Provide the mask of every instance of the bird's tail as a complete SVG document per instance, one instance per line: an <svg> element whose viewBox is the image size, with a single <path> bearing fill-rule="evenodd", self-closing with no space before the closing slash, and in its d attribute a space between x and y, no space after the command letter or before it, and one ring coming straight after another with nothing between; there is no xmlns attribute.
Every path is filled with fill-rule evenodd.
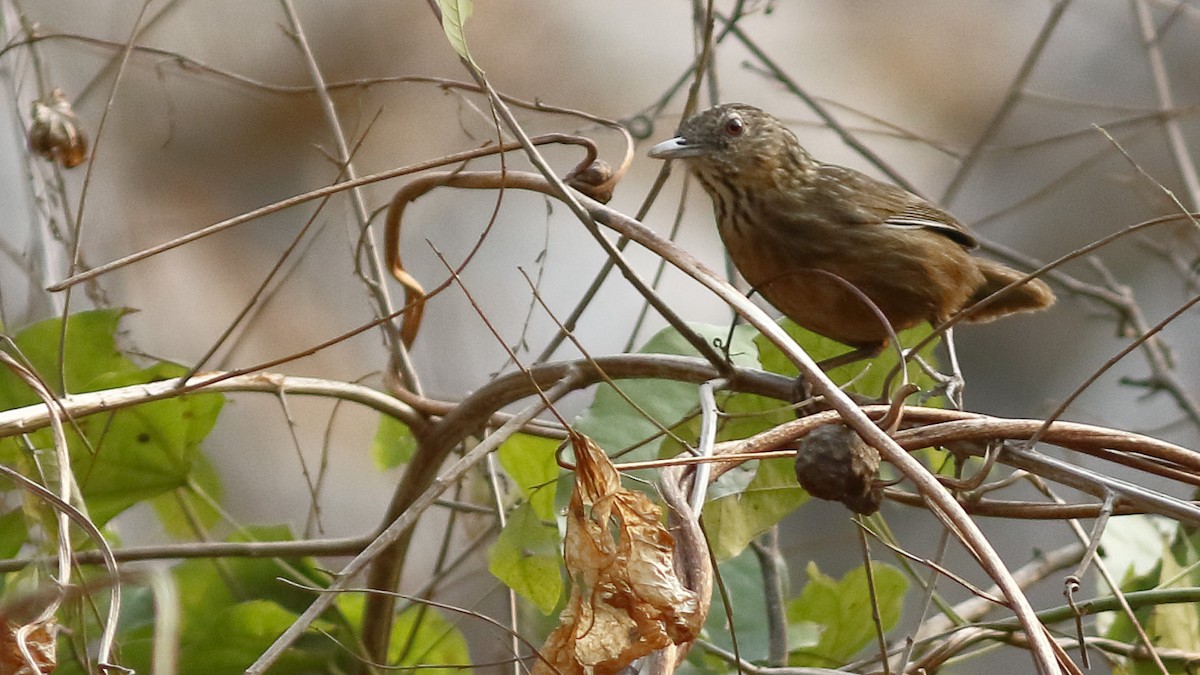
<svg viewBox="0 0 1200 675"><path fill-rule="evenodd" d="M995 261L979 258L977 263L985 279L984 285L977 289L967 305L968 316L966 320L972 322L987 322L1014 313L1043 310L1054 304L1055 297L1049 286L1039 279L1032 279L1020 285L1001 292L1007 286L1025 276L1022 272L1017 271ZM993 296L997 296L984 306L974 310L970 310L970 306Z"/></svg>

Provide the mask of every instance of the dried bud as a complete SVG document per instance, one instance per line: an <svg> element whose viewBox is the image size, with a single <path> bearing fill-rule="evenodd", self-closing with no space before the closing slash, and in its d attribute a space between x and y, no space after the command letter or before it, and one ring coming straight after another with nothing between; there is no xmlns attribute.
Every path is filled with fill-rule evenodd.
<svg viewBox="0 0 1200 675"><path fill-rule="evenodd" d="M865 515L878 511L882 498L882 491L876 482L880 461L878 451L866 444L852 429L840 424L817 427L800 441L795 463L796 476L801 486L815 497L841 502L854 512Z"/></svg>
<svg viewBox="0 0 1200 675"><path fill-rule="evenodd" d="M88 151L87 139L79 121L61 90L55 89L43 98L34 102L32 108L32 121L28 135L30 149L48 160L58 162L65 168L72 168L81 164L86 160Z"/></svg>
<svg viewBox="0 0 1200 675"><path fill-rule="evenodd" d="M606 203L611 200L614 186L610 182L614 173L609 164L602 160L596 159L586 169L568 176L565 181L567 185L602 203Z"/></svg>

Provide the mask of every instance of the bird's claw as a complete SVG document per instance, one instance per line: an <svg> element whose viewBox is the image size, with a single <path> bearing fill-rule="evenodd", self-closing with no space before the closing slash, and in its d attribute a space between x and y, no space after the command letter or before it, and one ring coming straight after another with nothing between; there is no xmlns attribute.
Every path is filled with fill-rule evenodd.
<svg viewBox="0 0 1200 675"><path fill-rule="evenodd" d="M954 408L959 410L963 409L963 391L965 387L965 380L960 372L955 371L949 374L941 373L932 367L918 355L913 355L911 359L918 364L922 371L936 383L935 388L921 395L922 403L939 395L944 395Z"/></svg>
<svg viewBox="0 0 1200 675"><path fill-rule="evenodd" d="M965 387L965 381L961 374L954 373L948 376L943 376L944 380L940 382L936 389L943 391L945 395L955 410L963 410L963 391Z"/></svg>

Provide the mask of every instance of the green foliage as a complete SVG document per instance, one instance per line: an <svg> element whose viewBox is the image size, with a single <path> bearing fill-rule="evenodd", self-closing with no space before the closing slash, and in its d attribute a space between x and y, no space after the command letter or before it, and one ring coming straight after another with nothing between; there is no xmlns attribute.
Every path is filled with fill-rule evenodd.
<svg viewBox="0 0 1200 675"><path fill-rule="evenodd" d="M313 593L282 582L280 578L324 587L326 578L309 558L273 559L236 558L219 560L196 559L183 562L170 571L178 598L180 625L178 656L180 674L242 672L287 628L313 599ZM121 664L141 672L151 672L152 648L159 611L150 592L144 588L127 591L118 634ZM341 649L325 638L306 638L289 650L271 672L296 673L328 672L328 667L339 659L348 659ZM254 528L242 535L231 537L231 541L292 540L291 532L284 526ZM345 619L333 616L316 624L342 641L351 640ZM76 661L67 660L56 673L82 673ZM74 637L65 633L60 638L59 654L72 653L65 643ZM97 629L89 626L87 635Z"/></svg>
<svg viewBox="0 0 1200 675"><path fill-rule="evenodd" d="M194 519L198 519L201 524L207 527L216 523L221 516L212 503L219 503L223 490L216 469L205 455L200 454L195 457L188 480L187 489L178 489L156 496L150 500L166 532L172 536L182 539L194 538L195 533Z"/></svg>
<svg viewBox="0 0 1200 675"><path fill-rule="evenodd" d="M394 668L406 669L426 675L471 675L474 671L470 668L462 667L472 664L466 641L456 625L449 622L436 608L413 605L401 611L394 620L389 647L389 662ZM344 616L351 618L350 627L356 631L362 629L357 619L362 616L363 596L343 594L339 596L336 605ZM448 667L439 668L432 665L443 665Z"/></svg>
<svg viewBox="0 0 1200 675"><path fill-rule="evenodd" d="M475 65L467 46L464 30L465 24L473 12L473 3L469 0L437 0L442 14L442 25L447 38L451 46L462 58Z"/></svg>
<svg viewBox="0 0 1200 675"><path fill-rule="evenodd" d="M1121 577L1120 588L1124 593L1200 587L1200 534L1180 528L1177 523L1161 517L1141 515L1111 517L1102 536L1102 557L1112 572ZM1151 602L1135 609L1134 614L1156 648L1185 654L1200 651L1200 607L1194 602ZM1128 617L1122 612L1113 612L1100 617L1097 626L1104 637L1137 645L1139 637ZM1121 675L1139 675L1162 672L1150 659L1130 658L1114 663L1112 672ZM1191 672L1185 663L1167 660L1168 671L1173 674ZM1097 592L1102 596L1111 595L1106 588L1100 587Z"/></svg>
<svg viewBox="0 0 1200 675"><path fill-rule="evenodd" d="M24 513L19 509L15 508L0 515L0 557L5 559L14 557L18 552L27 539L28 535Z"/></svg>
<svg viewBox="0 0 1200 675"><path fill-rule="evenodd" d="M703 513L706 531L729 589L735 626L729 626L720 603L715 601L706 630L717 643L734 628L741 637L743 656L752 659L766 657L766 631L761 584L756 558L745 550L750 542L807 501L808 495L796 482L792 460L776 459L757 462L757 468L731 471L714 484ZM852 571L839 581L826 576L810 563L808 585L788 606L789 634L793 665L836 666L845 662L874 639L870 596L863 567ZM686 443L695 443L698 431L696 384L652 380L618 382L621 389L644 413L616 394L612 387L604 384L575 426L610 452L636 446L660 434L659 427L645 418L647 413ZM718 406L726 413L719 422L718 440L744 438L792 419L796 413L779 402L753 395L718 393ZM799 373L780 351L748 326L738 326L731 342L731 357L736 365L763 369L790 377ZM849 390L869 396L880 396L886 376L898 360L894 351L887 351L874 359L840 368L830 373L836 383L855 379ZM895 568L877 563L873 567L878 605L885 631L898 622L908 581ZM819 361L846 352L845 346L809 333L787 320L780 323L814 359ZM673 330L667 329L654 336L641 352L695 356L695 351ZM708 340L725 340L729 328L716 326L692 326ZM936 385L914 364L910 364L910 379L926 390ZM661 443L659 456L671 456L683 451L676 440L666 437ZM928 327L903 332L901 342L911 346L928 334ZM711 670L702 657L694 654L689 667L702 673ZM932 344L920 351L933 367Z"/></svg>
<svg viewBox="0 0 1200 675"><path fill-rule="evenodd" d="M550 614L558 604L562 591L560 536L556 523L556 489L560 471L555 456L559 443L553 440L518 433L501 445L497 454L506 473L515 482L527 500L512 511L504 528L489 551L489 569L497 578L530 602L544 614Z"/></svg>
<svg viewBox="0 0 1200 675"><path fill-rule="evenodd" d="M1119 578L1130 579L1156 575L1161 561L1171 539L1176 531L1176 523L1163 518L1146 515L1125 515L1110 517L1101 536L1101 552L1103 560L1113 574ZM1106 588L1098 588L1098 592L1107 592Z"/></svg>
<svg viewBox="0 0 1200 675"><path fill-rule="evenodd" d="M177 488L185 487L200 454L200 443L212 428L224 401L222 395L202 394L154 401L107 415L91 417L78 422L84 439L69 437L73 470L83 492L92 518L99 526L132 505ZM186 373L184 368L170 364L159 364L140 372L123 377L115 375L100 382L105 388L177 377Z"/></svg>
<svg viewBox="0 0 1200 675"><path fill-rule="evenodd" d="M752 551L746 550L741 555L719 562L718 569L724 584L723 591L718 585L714 590L712 603L705 625L705 632L708 638L724 649L731 651L734 646L732 638L736 636L738 650L744 659L758 662L769 655L769 640L765 597L762 586L761 568L757 558ZM713 672L729 672L727 663L723 667ZM693 649L691 656L704 651Z"/></svg>
<svg viewBox="0 0 1200 675"><path fill-rule="evenodd" d="M311 558L267 559L189 560L175 567L170 574L177 590L181 623L177 656L181 675L242 672L269 647L312 601L315 593L283 582L280 578L306 585L327 586L327 580ZM334 608L313 625L320 631L302 637L269 671L284 674L342 673L352 671L358 663L338 642L353 649L361 633L362 595L341 595ZM390 658L394 665L409 666L435 664L466 665L471 662L464 637L434 609L411 607L400 614L393 625ZM157 615L152 594L144 588L128 590L118 636L121 664L142 673L152 672L152 650ZM285 527L256 528L232 540L292 540L290 531ZM85 673L78 662L66 657L56 673L73 675ZM422 673L471 673L461 668L422 669ZM59 655L72 654L66 643L72 635L60 635ZM87 630L94 635L94 625Z"/></svg>
<svg viewBox="0 0 1200 675"><path fill-rule="evenodd" d="M775 525L781 519L807 501L809 495L797 483L793 461L787 457L761 461L753 478L743 491L712 499L704 505L703 514L713 553L720 561L738 555L755 538Z"/></svg>
<svg viewBox="0 0 1200 675"><path fill-rule="evenodd" d="M718 409L724 413L717 419L717 431L715 440L719 442L744 439L794 419L795 414L791 407L779 401L752 394L717 392L715 396ZM660 444L659 458L675 457L685 450L677 438L694 448L698 441L702 421L697 407L693 406L685 420L671 428L672 436L665 437Z"/></svg>
<svg viewBox="0 0 1200 675"><path fill-rule="evenodd" d="M647 440L661 433L659 426L674 428L692 419L697 403L696 385L682 382L647 379L643 380L622 380L617 383L624 397L619 394L608 383L599 386L592 404L572 425L607 451L612 452L645 444ZM638 352L644 353L698 356L696 351L676 330L668 328L653 336ZM732 360L736 365L757 367L757 349L751 339L757 332L747 326L739 326L735 331L730 350ZM729 331L727 327L691 323L690 327L711 343L715 338L725 342ZM642 452L633 454L630 458L650 459L652 455L649 447ZM651 422L647 415L658 423Z"/></svg>
<svg viewBox="0 0 1200 675"><path fill-rule="evenodd" d="M661 434L660 426L665 427L687 442L695 442L698 430L696 385L687 383L648 379L617 382L623 396L607 384L599 386L592 404L576 421L575 427L610 452L636 447ZM718 440L744 438L792 419L794 414L779 402L752 395L721 393L718 398L719 407L731 415L720 420ZM735 328L730 345L730 358L735 365L761 369L795 377L799 372L778 349L749 326L740 325ZM889 350L873 359L835 369L830 373L836 382L855 381L848 390L865 395L878 395L887 375L898 361L894 350ZM818 361L846 352L846 346L808 332L785 318L781 324L797 342ZM648 353L697 356L695 349L675 330L667 328L652 337L639 352ZM690 327L709 342L727 340L729 327L693 323ZM936 385L916 364L909 363L910 379L926 390ZM928 327L902 332L901 339L904 344L914 344L929 333ZM673 439L664 439L659 456L671 456L682 450ZM936 342L923 348L920 353L930 365L937 367L932 355ZM649 451L633 454L630 458L649 458Z"/></svg>
<svg viewBox="0 0 1200 675"><path fill-rule="evenodd" d="M96 381L116 373L129 373L137 370L120 351L116 345L115 336L120 318L129 311L121 309L80 312L70 317L67 323L65 345L62 350L62 363L60 369L59 356L62 334L61 319L53 318L30 325L13 336L13 341L19 354L18 359L30 365L52 391L59 394L94 391L104 387L95 385ZM40 399L24 382L8 369L0 369L0 408L9 409L38 403Z"/></svg>
<svg viewBox="0 0 1200 675"><path fill-rule="evenodd" d="M176 567L176 577L187 594L181 591L181 600L186 607L192 602L191 609L198 615L208 614L225 605L252 599L267 599L297 613L307 608L313 599L313 593L279 581L281 577L298 581L302 578L321 585L325 575L313 559L304 557L283 559L231 558L216 563L206 560L187 561ZM290 541L294 539L289 527L278 525L253 527L243 534L230 536L228 541Z"/></svg>
<svg viewBox="0 0 1200 675"><path fill-rule="evenodd" d="M882 353L871 359L842 366L828 372L829 377L837 384L853 383L847 387L847 391L871 397L881 396L885 379L899 362L895 347L890 345ZM779 323L795 341L815 360L819 362L849 352L848 346L803 329L789 319L783 319ZM754 337L762 367L767 371L796 377L800 372L778 349L763 336ZM929 335L932 329L927 324L898 333L898 338L903 346L910 347ZM934 388L937 384L915 363L910 361L908 365L909 379L924 391ZM933 353L938 341L932 341L917 353L932 367L937 368L937 363ZM891 381L894 389L901 381L899 374Z"/></svg>
<svg viewBox="0 0 1200 675"><path fill-rule="evenodd" d="M561 576L562 558L559 546L559 532L553 521L548 522L541 520L530 502L525 502L512 511L507 523L489 552L489 570L506 585L531 602L544 614L548 614L554 610L560 600L563 585Z"/></svg>
<svg viewBox="0 0 1200 675"><path fill-rule="evenodd" d="M790 631L798 633L804 639L791 653L789 665L834 668L846 662L875 638L875 625L872 619L872 600L865 567L861 566L849 572L839 581L821 573L814 562L807 569L809 580L798 598L789 603L787 613ZM883 631L890 630L899 620L908 583L903 574L896 568L874 561L871 568L874 578L875 598ZM819 635L815 645L810 643L814 632Z"/></svg>
<svg viewBox="0 0 1200 675"><path fill-rule="evenodd" d="M555 455L559 445L555 440L523 434L516 434L501 445L497 452L501 465L529 501L537 517L546 521L553 521L556 517L555 501L556 497L556 481L560 472Z"/></svg>
<svg viewBox="0 0 1200 675"><path fill-rule="evenodd" d="M109 413L89 416L66 428L72 468L93 521L100 526L130 506L185 487L195 475L213 496L219 497L220 487L200 455L200 444L213 427L225 400L220 394L195 394L150 402ZM161 361L141 369L118 351L115 336L123 310L98 310L79 313L68 319L61 366L59 360L62 324L58 318L39 322L13 336L19 354L50 387L60 393L64 382L67 393L82 393L179 377L188 372L181 366ZM40 402L30 387L6 369L0 371L0 407L12 408ZM0 460L33 472L33 462L14 438L0 440ZM53 436L48 428L27 435L43 466L53 466ZM198 509L203 519L210 523L216 515L206 509ZM169 517L168 528L175 530Z"/></svg>
<svg viewBox="0 0 1200 675"><path fill-rule="evenodd" d="M178 652L180 675L206 675L212 673L239 673L255 661L295 619L297 615L268 600L248 600L219 609L205 630L185 633ZM324 671L337 655L334 645L310 640L303 646L288 650L272 668L271 672L297 675ZM151 672L149 664L138 672ZM330 627L323 623L319 626L329 631Z"/></svg>
<svg viewBox="0 0 1200 675"><path fill-rule="evenodd" d="M808 496L797 484L790 461L763 462L745 491L711 500L704 510L709 537L719 559L731 558L743 549L746 544L803 503ZM658 427L608 385L601 385L592 404L574 426L611 452L640 444L661 433ZM693 384L661 380L619 381L622 392L640 408L684 441L694 445L699 435L697 386ZM720 392L717 405L728 414L718 421L717 441L745 438L794 418L794 413L780 402L754 395ZM710 343L729 340L730 359L741 367L758 367L759 355L755 340L758 331L744 325L735 327L731 341L729 327L695 324L690 327ZM654 335L639 352L697 356L696 350L676 330L667 328ZM659 445L658 457L675 456L684 450L672 437L665 437ZM648 458L651 445L638 453L633 453L629 459Z"/></svg>
<svg viewBox="0 0 1200 675"><path fill-rule="evenodd" d="M388 470L407 464L412 458L417 446L415 437L407 426L389 415L381 415L379 424L371 445L370 453L377 467L383 470Z"/></svg>

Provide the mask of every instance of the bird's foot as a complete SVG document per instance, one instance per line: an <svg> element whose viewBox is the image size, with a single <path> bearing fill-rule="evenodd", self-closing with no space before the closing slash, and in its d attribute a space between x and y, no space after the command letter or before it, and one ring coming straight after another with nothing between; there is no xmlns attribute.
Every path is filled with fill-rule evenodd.
<svg viewBox="0 0 1200 675"><path fill-rule="evenodd" d="M935 387L921 396L922 403L938 395L944 395L954 408L959 410L963 409L963 391L965 387L965 380L960 372L955 371L949 374L939 372L918 355L911 355L911 360L918 364L922 371L936 383Z"/></svg>

